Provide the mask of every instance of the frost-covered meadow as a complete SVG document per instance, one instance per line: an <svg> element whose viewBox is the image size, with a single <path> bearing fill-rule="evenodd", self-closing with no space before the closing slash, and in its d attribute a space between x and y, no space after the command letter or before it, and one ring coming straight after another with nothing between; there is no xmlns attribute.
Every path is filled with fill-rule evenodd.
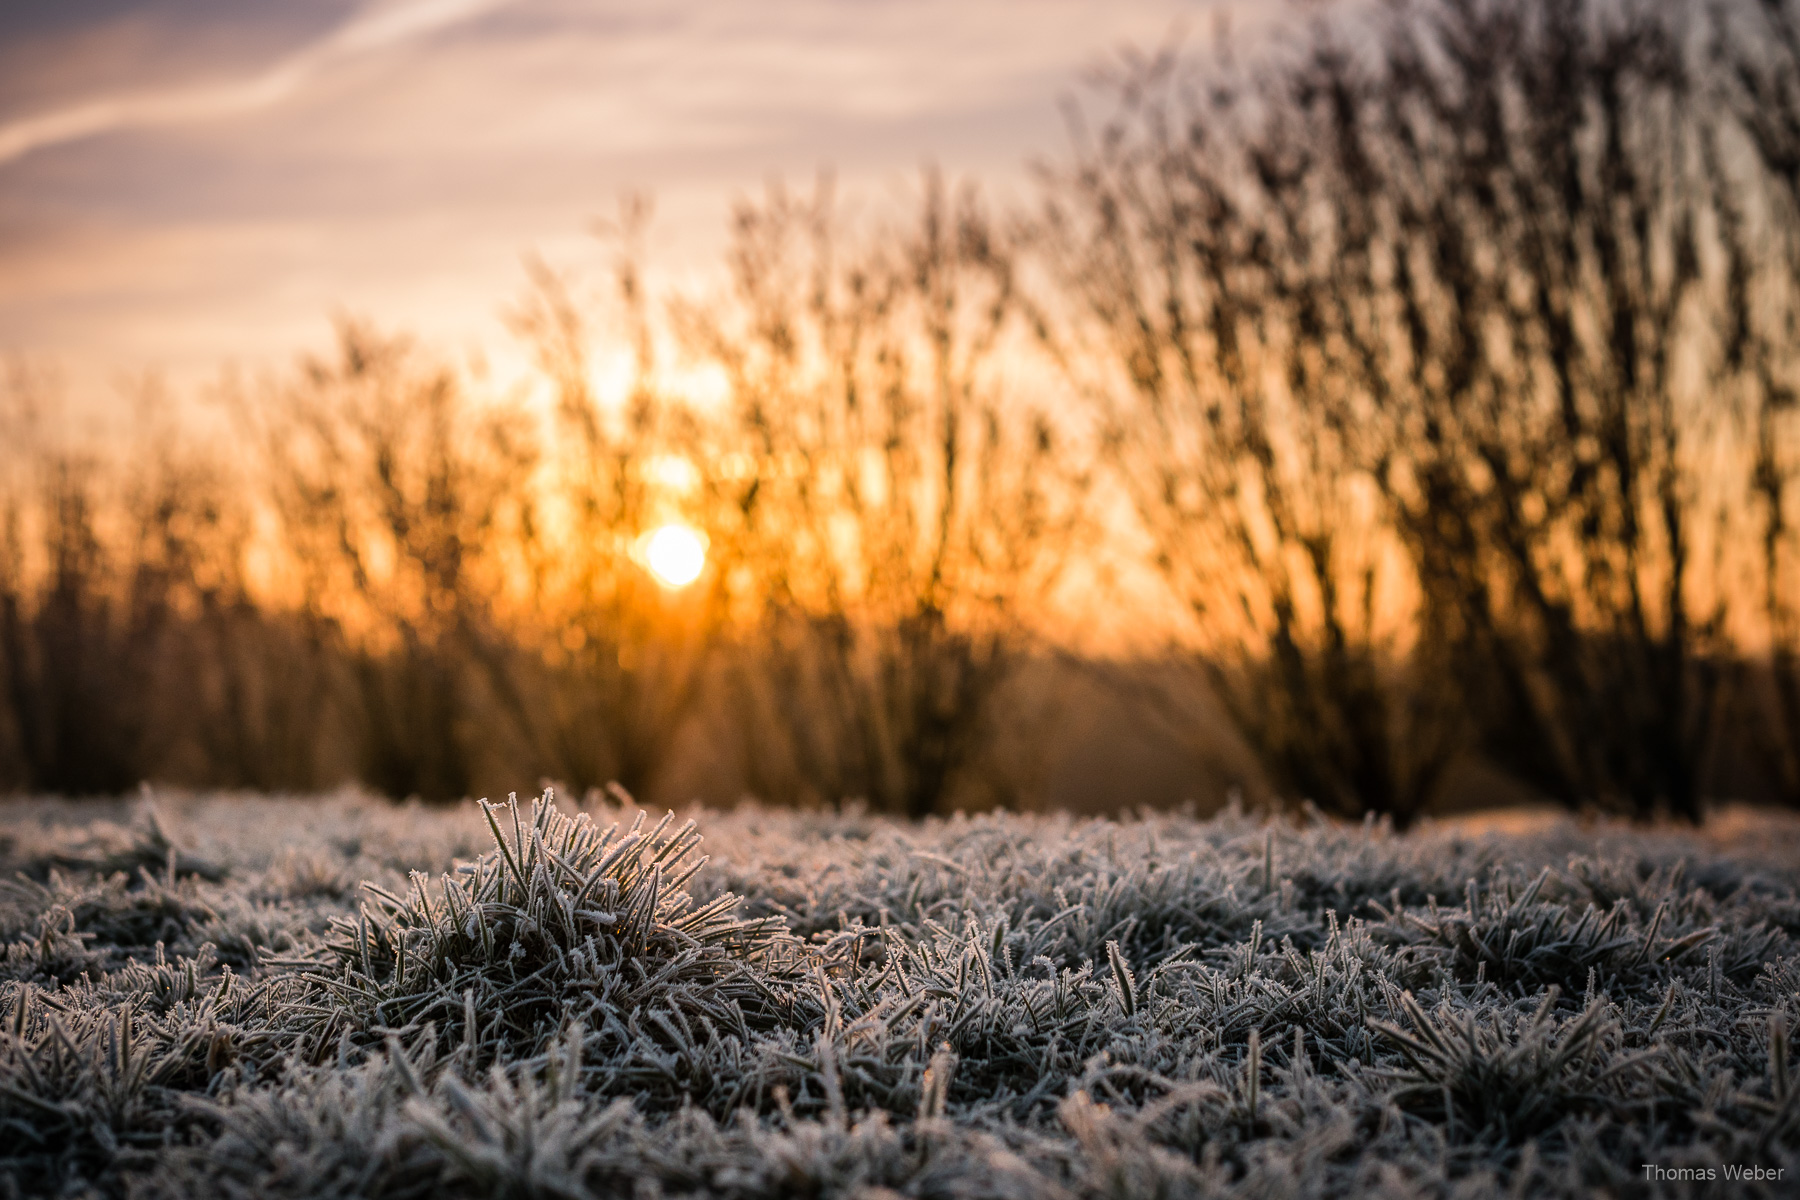
<svg viewBox="0 0 1800 1200"><path fill-rule="evenodd" d="M1800 1085L1789 1036L1800 1007L1800 819L1728 812L1701 834L1533 819L1504 828L1433 822L1401 837L1379 826L1150 815L1113 821L1003 814L908 825L871 817L757 810L646 813L622 801L421 810L346 794L325 798L175 797L106 806L19 800L1 810L0 1195L183 1196L1466 1196L1791 1194L1800 1174ZM1714 1183L1646 1176L1645 1165L1714 1173ZM1782 1173L1758 1184L1729 1177L1736 1167Z"/></svg>

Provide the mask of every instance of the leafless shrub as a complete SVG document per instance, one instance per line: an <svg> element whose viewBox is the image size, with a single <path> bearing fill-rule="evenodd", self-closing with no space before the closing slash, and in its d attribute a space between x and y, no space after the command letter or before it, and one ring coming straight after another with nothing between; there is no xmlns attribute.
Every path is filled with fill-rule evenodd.
<svg viewBox="0 0 1800 1200"><path fill-rule="evenodd" d="M246 536L242 508L231 500L233 481L221 461L147 425L131 447L84 443L45 418L57 403L53 384L15 365L0 396L0 420L8 439L0 503L0 775L8 786L81 794L127 791L155 772L192 770L218 746L203 745L198 728L156 701L156 691L172 678L206 674L212 615L233 596L233 577ZM191 696L194 708L233 722L245 715L208 704L216 698L204 687ZM237 763L222 756L209 766L234 783Z"/></svg>
<svg viewBox="0 0 1800 1200"><path fill-rule="evenodd" d="M1739 715L1750 728L1764 766L1790 800L1800 799L1800 612L1794 600L1800 568L1800 486L1800 418L1793 333L1800 300L1794 281L1800 270L1800 61L1800 14L1791 3L1771 2L1717 9L1712 54L1720 75L1719 89L1732 121L1714 154L1723 161L1736 150L1760 168L1765 186L1742 196L1721 185L1718 203L1732 270L1727 345L1740 371L1753 448L1750 478L1760 562L1760 599L1767 641L1766 671L1753 662L1740 697Z"/></svg>
<svg viewBox="0 0 1800 1200"><path fill-rule="evenodd" d="M827 183L806 203L777 190L765 205L739 209L731 258L736 295L729 306L688 305L679 313L688 344L725 373L732 426L704 471L717 489L712 525L722 573L737 580L753 617L731 679L751 784L763 795L804 794L827 804L858 797L885 811L922 815L936 810L968 776L991 736L995 700L1030 652L1030 621L1066 565L1086 484L1083 467L1044 412L1006 400L998 371L1003 348L1015 339L1018 279L1013 249L971 188L952 195L932 172L914 222L873 236L847 239Z"/></svg>
<svg viewBox="0 0 1800 1200"><path fill-rule="evenodd" d="M1415 619L1411 577L1371 471L1383 448L1376 406L1358 385L1338 323L1366 320L1376 300L1350 278L1377 252L1368 198L1338 121L1360 117L1363 98L1317 87L1317 75L1349 72L1350 64L1320 43L1316 61L1261 65L1263 84L1223 71L1184 80L1174 55L1128 62L1108 88L1116 107L1091 138L1079 130L1070 160L1049 166L1038 241L1067 299L1042 325L1047 346L1102 414L1111 463L1152 543L1155 566L1194 619L1193 661L1282 792L1344 814L1385 810L1404 822L1423 809L1458 744L1459 718L1443 673L1441 632Z"/></svg>
<svg viewBox="0 0 1800 1200"><path fill-rule="evenodd" d="M357 777L390 794L459 799L470 792L477 763L472 731L484 652L493 643L492 608L499 590L494 546L507 521L518 513L534 450L512 413L478 410L464 399L451 373L419 360L401 341L385 341L358 327L343 327L338 362L311 361L291 390L251 415L269 473L270 497L290 559L303 630L329 642L349 676L354 703L349 719L358 742Z"/></svg>
<svg viewBox="0 0 1800 1200"><path fill-rule="evenodd" d="M1682 5L1429 2L1399 6L1374 21L1320 22L1293 52L1259 58L1251 82L1223 68L1183 74L1172 56L1130 64L1116 84L1117 115L1050 175L1043 237L1079 319L1050 338L1112 419L1114 449L1169 581L1194 611L1216 690L1284 787L1341 811L1416 812L1468 727L1480 749L1544 795L1698 819L1728 673L1734 585L1758 487L1770 545L1785 546L1786 433L1777 379L1747 356L1751 329L1771 329L1766 300L1792 293L1793 262L1751 250L1792 227L1792 208L1765 185L1783 160L1764 149L1761 173L1743 141L1776 145L1791 66L1752 29L1790 19L1784 6L1722 8L1714 54ZM1786 567L1768 557L1769 588Z"/></svg>
<svg viewBox="0 0 1800 1200"><path fill-rule="evenodd" d="M650 214L646 200L627 199L618 222L602 231L614 241L617 305L603 311L600 324L571 293L569 282L541 262L532 262L533 292L514 312L513 325L530 344L553 395L545 479L519 546L526 596L512 608L510 625L533 651L502 695L550 773L581 792L615 782L639 794L656 783L687 726L705 701L704 683L721 630L724 580L716 566L688 591L675 595L653 581L640 554L642 539L664 523L700 523L703 504L693 496L707 438L703 425L661 379L639 244ZM626 332L632 356L626 393L602 398L595 385L595 354L607 332Z"/></svg>

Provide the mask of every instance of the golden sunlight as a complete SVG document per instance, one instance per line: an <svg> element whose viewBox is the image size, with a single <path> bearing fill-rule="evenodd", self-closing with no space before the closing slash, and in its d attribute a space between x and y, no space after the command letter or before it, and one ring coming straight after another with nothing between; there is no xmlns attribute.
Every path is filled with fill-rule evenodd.
<svg viewBox="0 0 1800 1200"><path fill-rule="evenodd" d="M642 543L642 559L648 570L659 583L668 588L679 589L692 583L701 573L705 565L707 545L703 534L684 524L672 523L660 527L648 535Z"/></svg>

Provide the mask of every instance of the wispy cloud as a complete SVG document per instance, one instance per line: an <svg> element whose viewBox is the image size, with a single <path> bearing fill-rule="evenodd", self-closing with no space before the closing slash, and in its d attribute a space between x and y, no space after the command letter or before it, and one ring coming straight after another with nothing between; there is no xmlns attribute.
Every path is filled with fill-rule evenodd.
<svg viewBox="0 0 1800 1200"><path fill-rule="evenodd" d="M223 83L105 96L0 124L0 165L42 148L121 129L171 125L224 117L269 107L294 94L313 77L336 63L397 46L482 15L507 0L400 0L396 3L374 3L330 34L289 55L250 78Z"/></svg>
<svg viewBox="0 0 1800 1200"><path fill-rule="evenodd" d="M852 216L905 200L922 161L980 179L994 197L1029 194L1028 157L1064 144L1056 97L1122 46L1152 47L1219 10L1284 12L1255 0L764 0L308 0L307 5L244 4L239 0L163 0L34 22L0 1L0 349L63 363L74 391L107 397L112 381L154 369L179 386L199 386L222 361L269 367L329 336L330 313L354 311L442 346L479 346L491 364L503 364L509 344L494 313L520 287L519 253L530 247L576 275L605 272L608 252L583 233L622 187L655 192L651 266L693 288L715 283L732 200L772 179L804 180L830 166Z"/></svg>

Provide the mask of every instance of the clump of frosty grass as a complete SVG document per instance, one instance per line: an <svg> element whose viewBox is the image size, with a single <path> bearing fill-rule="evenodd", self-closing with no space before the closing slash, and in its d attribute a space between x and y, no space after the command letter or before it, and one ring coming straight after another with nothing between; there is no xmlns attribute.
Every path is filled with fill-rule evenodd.
<svg viewBox="0 0 1800 1200"><path fill-rule="evenodd" d="M740 898L728 892L697 906L684 886L706 863L691 854L701 840L692 820L671 833L672 813L646 834L641 810L630 829L598 829L585 813L569 818L547 801L534 803L526 818L515 801L499 810L481 802L495 849L435 883L416 871L401 895L372 882L355 917L333 917L322 968L307 958L282 960L318 989L314 1001L293 1006L297 1025L308 1027L301 1054L317 1060L374 1037L431 1025L439 1044L456 1050L467 1069L541 1055L564 1028L591 1032L606 1051L628 1051L651 1030L674 1047L686 1047L695 1027L723 1027L740 1036L800 1020L799 945L778 920L735 920ZM682 1089L659 1066L618 1081L678 1103Z"/></svg>
<svg viewBox="0 0 1800 1200"><path fill-rule="evenodd" d="M15 801L0 821L0 1195L285 1196L1425 1196L1790 1194L1800 1175L1800 1080L1789 1037L1800 1009L1800 821L1751 817L1737 842L1559 823L1515 834L1263 822L1237 814L1102 821L1007 815L910 824L755 809L697 815L719 856L698 858L699 828L619 803L402 809L349 795L310 800L172 799L121 826L72 803Z"/></svg>

